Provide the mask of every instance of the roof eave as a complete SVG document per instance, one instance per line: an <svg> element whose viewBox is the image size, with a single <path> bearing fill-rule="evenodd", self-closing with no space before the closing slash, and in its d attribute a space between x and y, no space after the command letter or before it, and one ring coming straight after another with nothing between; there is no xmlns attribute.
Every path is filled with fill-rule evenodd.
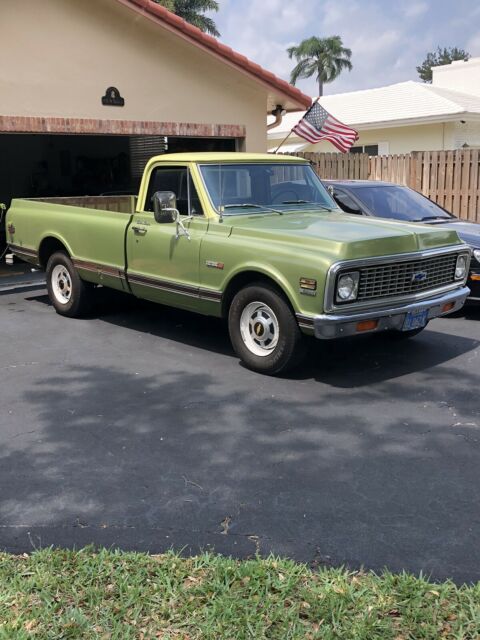
<svg viewBox="0 0 480 640"><path fill-rule="evenodd" d="M414 118L408 118L383 121L356 123L348 125L361 130L366 130L382 128L388 128L426 124L439 124L447 122L454 122L460 119L479 121L480 119L480 113L474 113L464 110L460 110L457 112L453 113L429 116L425 116Z"/></svg>

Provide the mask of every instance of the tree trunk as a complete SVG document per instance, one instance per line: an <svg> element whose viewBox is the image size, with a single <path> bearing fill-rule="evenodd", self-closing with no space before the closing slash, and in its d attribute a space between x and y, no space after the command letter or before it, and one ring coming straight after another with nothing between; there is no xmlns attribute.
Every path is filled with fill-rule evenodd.
<svg viewBox="0 0 480 640"><path fill-rule="evenodd" d="M318 96L321 97L323 96L323 82L321 78L319 78L318 81L319 91Z"/></svg>

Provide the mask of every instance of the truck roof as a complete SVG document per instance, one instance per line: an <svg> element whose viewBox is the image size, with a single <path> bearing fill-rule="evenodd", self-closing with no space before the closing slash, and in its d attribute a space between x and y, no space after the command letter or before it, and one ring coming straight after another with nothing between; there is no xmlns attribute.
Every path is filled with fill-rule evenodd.
<svg viewBox="0 0 480 640"><path fill-rule="evenodd" d="M287 162L306 163L307 161L303 158L293 156L262 153L230 152L186 152L180 153L164 154L151 158L149 163L168 162L176 161L179 162L202 162L200 163L212 162L216 163L223 162L231 163L250 162Z"/></svg>

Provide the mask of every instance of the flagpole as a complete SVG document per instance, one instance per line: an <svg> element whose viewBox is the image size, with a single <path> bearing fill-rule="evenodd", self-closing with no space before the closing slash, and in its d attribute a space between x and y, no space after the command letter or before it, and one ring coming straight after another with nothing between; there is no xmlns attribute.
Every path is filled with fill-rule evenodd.
<svg viewBox="0 0 480 640"><path fill-rule="evenodd" d="M290 131L273 153L277 154L279 150L288 139L291 135L293 131L293 127ZM308 114L319 101L320 97L319 95L316 99L305 113L302 119L306 117Z"/></svg>

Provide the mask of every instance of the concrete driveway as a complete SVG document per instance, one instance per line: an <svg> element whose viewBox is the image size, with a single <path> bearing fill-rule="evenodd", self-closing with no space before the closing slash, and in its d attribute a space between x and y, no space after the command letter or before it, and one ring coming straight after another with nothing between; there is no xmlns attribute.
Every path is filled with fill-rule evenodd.
<svg viewBox="0 0 480 640"><path fill-rule="evenodd" d="M452 577L458 582L480 579L480 310L470 310L466 317L435 320L424 334L406 343L392 344L385 338L371 337L326 344L312 341L309 358L302 369L285 379L266 378L245 370L232 353L224 325L219 321L148 304L108 292L94 319L68 320L53 313L43 290L7 293L0 296L1 373L0 436L0 547L14 553L48 545L72 546L90 543L159 552L171 547L190 553L209 548L238 556L272 552L316 565L327 564L424 572L436 578Z"/></svg>

